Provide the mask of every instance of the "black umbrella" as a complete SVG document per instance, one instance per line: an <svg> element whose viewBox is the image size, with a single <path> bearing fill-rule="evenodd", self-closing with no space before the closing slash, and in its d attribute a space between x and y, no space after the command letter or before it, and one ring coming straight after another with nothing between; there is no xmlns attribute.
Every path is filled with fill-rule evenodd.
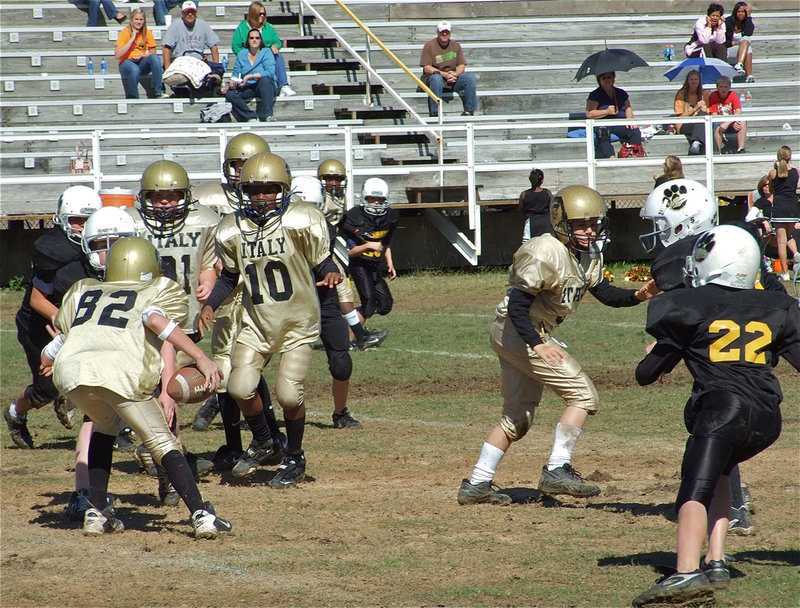
<svg viewBox="0 0 800 608"><path fill-rule="evenodd" d="M590 75L598 75L608 72L627 71L636 67L646 67L649 65L642 58L633 52L626 49L605 49L590 56L583 62L576 74L575 79L579 81L583 78Z"/></svg>

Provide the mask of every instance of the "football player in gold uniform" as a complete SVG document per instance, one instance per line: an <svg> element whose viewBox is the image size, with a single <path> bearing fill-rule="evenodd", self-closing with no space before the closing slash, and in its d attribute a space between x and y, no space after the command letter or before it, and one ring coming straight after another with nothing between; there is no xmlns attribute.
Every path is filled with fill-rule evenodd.
<svg viewBox="0 0 800 608"><path fill-rule="evenodd" d="M90 505L84 516L84 533L91 535L122 531L125 527L108 504L107 493L115 436L124 425L130 426L142 440L156 462L162 465L190 512L196 537L212 537L233 531L230 523L215 516L213 508L203 500L179 443L169 428L160 405L152 395L160 378L162 341L168 341L194 359L207 380L206 389L214 390L220 381L219 368L178 327L187 315L187 295L176 282L161 276L159 255L150 243L137 237L128 237L113 244L107 255L106 283L91 278L80 281L68 290L54 323L61 332L42 352L42 369L45 374L52 374L56 387L89 415L94 424L89 453Z"/></svg>
<svg viewBox="0 0 800 608"><path fill-rule="evenodd" d="M136 208L128 208L136 223L139 236L151 242L159 252L164 275L176 281L189 296L189 311L182 329L194 340L198 341L200 337L197 333L196 322L200 309L197 293L199 281L200 261L198 252L203 250L207 241L213 239L213 230L219 221L219 216L209 208L198 206L192 195L192 189L187 173L179 164L172 161L162 160L151 164L143 171ZM172 345L166 342L163 347L162 357L164 361L161 386L165 386L176 370L189 362L181 352L177 357ZM158 396L174 434L180 439L177 404L163 389ZM159 497L165 505L175 506L179 500L177 493L169 487L163 470L159 470ZM189 458L198 476L209 472L212 464L191 454ZM146 450L139 445L136 453L138 461L146 469L150 468Z"/></svg>
<svg viewBox="0 0 800 608"><path fill-rule="evenodd" d="M657 290L652 280L639 290L626 290L611 286L603 274L602 248L608 235L606 206L599 192L584 186L570 186L563 189L554 197L551 207L551 222L555 236L547 234L531 238L516 251L509 272L509 285L505 297L498 306L496 319L491 328L491 344L500 361L504 405L500 423L488 434L470 479L464 479L458 494L459 504L481 503L510 504L511 497L493 489L492 484L497 467L512 443L521 439L529 429L545 387L549 387L565 400L567 405L557 425L551 455L541 474L538 488L545 493L587 497L599 494L600 488L585 482L571 464L572 453L588 416L596 413L599 403L598 392L580 365L550 333L570 314L574 313L587 290L603 303L615 307L632 306L652 297Z"/></svg>
<svg viewBox="0 0 800 608"><path fill-rule="evenodd" d="M304 203L289 204L291 178L285 160L275 155L262 152L248 159L241 170L239 209L221 221L216 233L216 252L224 268L201 312L201 327L208 330L214 319L214 311L233 291L241 274L244 279L243 305L245 310L242 323L231 357L232 369L228 384L229 394L235 398L253 434L253 441L231 471L234 476L247 476L276 452L277 446L268 428L261 398L256 389L263 370L273 354L281 353L281 361L275 384L276 395L284 412L288 445L286 455L270 485L280 488L296 485L305 475L305 458L302 449L305 416L304 383L310 364L313 344L319 336L320 315L316 286L335 287L343 278L329 256L329 240L325 218L316 207Z"/></svg>

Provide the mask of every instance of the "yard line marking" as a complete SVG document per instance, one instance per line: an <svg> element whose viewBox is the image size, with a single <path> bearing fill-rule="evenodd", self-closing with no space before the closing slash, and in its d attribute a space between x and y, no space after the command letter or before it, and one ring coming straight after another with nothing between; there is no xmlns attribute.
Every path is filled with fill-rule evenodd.
<svg viewBox="0 0 800 608"><path fill-rule="evenodd" d="M383 350L392 350L396 352L402 352L414 354L419 354L434 355L452 357L458 357L474 359L488 359L492 360L496 359L496 355L477 354L469 353L455 353L444 351L421 350L417 349L383 348Z"/></svg>

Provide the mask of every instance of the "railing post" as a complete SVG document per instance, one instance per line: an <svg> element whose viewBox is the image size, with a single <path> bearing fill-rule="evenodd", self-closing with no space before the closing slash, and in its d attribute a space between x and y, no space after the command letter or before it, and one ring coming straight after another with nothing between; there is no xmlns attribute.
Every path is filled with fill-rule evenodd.
<svg viewBox="0 0 800 608"><path fill-rule="evenodd" d="M94 163L93 178L94 190L100 190L102 183L101 175L102 177L100 147L100 138L102 131L100 130L94 130L92 133L92 155Z"/></svg>
<svg viewBox="0 0 800 608"><path fill-rule="evenodd" d="M298 2L298 28L299 36L304 36L304 19L303 2Z"/></svg>
<svg viewBox="0 0 800 608"><path fill-rule="evenodd" d="M587 182L589 187L595 189L596 187L596 166L594 134L594 119L587 118L585 122L586 136L587 170Z"/></svg>
<svg viewBox="0 0 800 608"><path fill-rule="evenodd" d="M354 206L353 201L353 191L355 186L353 178L353 173L352 140L353 134L351 126L344 126L344 133L345 168L346 170L347 182L345 208L347 210L351 209Z"/></svg>
<svg viewBox="0 0 800 608"><path fill-rule="evenodd" d="M368 107L372 107L371 92L371 77L370 70L366 70L366 80L365 105ZM370 39L369 35L365 35L366 60L367 64L371 67L371 50Z"/></svg>
<svg viewBox="0 0 800 608"><path fill-rule="evenodd" d="M478 222L477 216L478 212L476 197L476 190L474 142L474 123L468 122L466 125L467 147L467 169L469 216L469 226L471 230L475 230ZM479 240L476 238L476 246L480 248Z"/></svg>
<svg viewBox="0 0 800 608"><path fill-rule="evenodd" d="M713 152L714 145L712 115L704 115L705 149L706 173L706 186L709 191L713 193L715 192L714 183L714 175Z"/></svg>

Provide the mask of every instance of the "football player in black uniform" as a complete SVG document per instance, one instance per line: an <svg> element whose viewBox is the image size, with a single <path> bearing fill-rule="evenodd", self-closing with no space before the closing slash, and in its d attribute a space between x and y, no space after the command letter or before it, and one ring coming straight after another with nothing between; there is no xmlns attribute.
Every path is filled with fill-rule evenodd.
<svg viewBox="0 0 800 608"><path fill-rule="evenodd" d="M392 257L391 242L393 234L397 227L399 212L389 208L389 193L388 184L380 178L369 178L364 183L361 196L361 205L347 211L338 224L339 230L346 240L350 259L350 272L360 297L361 304L358 308L359 314L366 320L376 313L386 315L392 310L393 299L386 281L382 276L379 268L381 260L385 258L389 280L393 281L397 276Z"/></svg>
<svg viewBox="0 0 800 608"><path fill-rule="evenodd" d="M41 350L52 338L47 329L58 311L64 294L78 280L94 276L94 272L81 248L81 235L86 220L93 212L102 207L102 202L98 194L88 186L71 186L65 190L59 199L53 220L56 225L36 240L32 256L32 283L27 289L16 317L18 340L24 349L33 380L3 412L13 442L20 448L29 449L34 447L33 439L27 427L27 413L32 409L38 409L56 400L56 411L58 415L58 392L51 379L40 375L39 371ZM72 428L69 421L63 414L58 417L67 428Z"/></svg>
<svg viewBox="0 0 800 608"><path fill-rule="evenodd" d="M634 607L713 600L713 585L727 586L731 578L724 561L730 499L729 473L735 464L748 460L771 445L780 436L782 391L772 370L781 355L800 372L800 308L793 297L773 291L754 289L761 258L761 248L749 232L736 226L723 225L711 229L698 239L684 266L691 288L668 291L652 300L648 309L647 331L656 338L637 368L636 379L641 386L653 383L669 372L683 359L695 381L683 415L690 436L686 445L676 506L678 513L677 573L661 580L633 600ZM706 535L709 543L708 552L701 563L701 552Z"/></svg>

